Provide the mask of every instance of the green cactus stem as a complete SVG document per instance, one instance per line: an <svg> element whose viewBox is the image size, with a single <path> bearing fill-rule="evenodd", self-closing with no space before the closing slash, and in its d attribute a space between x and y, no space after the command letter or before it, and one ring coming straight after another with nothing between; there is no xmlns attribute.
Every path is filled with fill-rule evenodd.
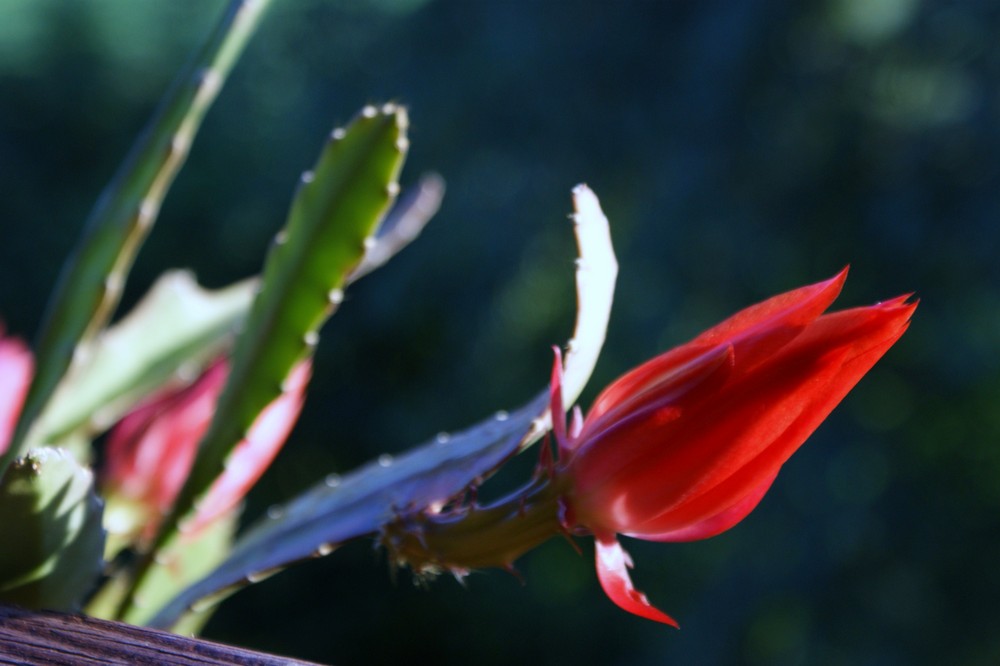
<svg viewBox="0 0 1000 666"><path fill-rule="evenodd" d="M567 533L560 522L561 498L565 493L560 480L540 468L528 485L490 506L460 503L442 512L433 507L419 513L404 515L384 525L379 535L379 543L387 549L391 564L396 567L409 567L418 579L432 578L443 572L449 572L459 578L474 569L497 568L511 570L517 558L554 536Z"/></svg>
<svg viewBox="0 0 1000 666"><path fill-rule="evenodd" d="M305 173L292 203L286 227L278 233L265 264L260 290L234 349L231 372L191 472L169 516L165 519L149 553L140 560L134 584L140 584L155 551L168 539L204 492L223 470L226 459L251 426L259 413L283 391L284 382L295 365L311 355L318 341L320 327L341 303L348 278L375 242L374 236L382 219L399 192L398 177L408 148L406 111L401 107L388 103L380 108L366 106L348 127L334 129L313 170ZM127 596L121 612L127 612Z"/></svg>

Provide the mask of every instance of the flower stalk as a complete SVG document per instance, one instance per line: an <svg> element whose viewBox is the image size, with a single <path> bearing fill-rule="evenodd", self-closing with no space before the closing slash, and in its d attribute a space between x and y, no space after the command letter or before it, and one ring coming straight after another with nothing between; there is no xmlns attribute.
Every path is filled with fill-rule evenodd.
<svg viewBox="0 0 1000 666"><path fill-rule="evenodd" d="M410 566L418 578L432 577L446 570L460 578L473 569L496 567L512 571L514 560L559 533L567 534L561 522L563 497L567 490L566 477L553 474L551 467L542 463L529 483L500 500L487 506L479 506L473 498L467 505L459 501L454 505L435 512L426 512L400 517L383 528L379 541L388 549L393 566Z"/></svg>

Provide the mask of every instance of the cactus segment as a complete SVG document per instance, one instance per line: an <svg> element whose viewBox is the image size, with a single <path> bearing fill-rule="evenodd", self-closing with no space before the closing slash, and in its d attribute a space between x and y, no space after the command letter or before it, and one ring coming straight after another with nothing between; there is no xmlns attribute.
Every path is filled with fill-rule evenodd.
<svg viewBox="0 0 1000 666"><path fill-rule="evenodd" d="M118 420L141 399L171 382L182 382L198 376L205 365L228 348L236 328L244 319L253 297L256 280L245 280L220 290L208 291L199 287L191 273L186 271L169 271L160 277L143 299L129 314L114 325L98 334L87 357L72 366L31 431L28 441L49 445L61 445L71 436L93 437Z"/></svg>
<svg viewBox="0 0 1000 666"><path fill-rule="evenodd" d="M464 431L438 437L400 456L383 456L341 478L333 475L284 506L273 508L238 540L229 558L209 575L178 595L147 625L162 628L170 627L181 614L200 600L225 588L232 592L246 584L262 579L261 572L269 573L297 561L331 552L344 541L376 532L403 513L414 512L462 493L473 481L495 468L512 455L523 440L542 433L540 415L546 408L549 394L545 391L516 411L492 417Z"/></svg>
<svg viewBox="0 0 1000 666"><path fill-rule="evenodd" d="M93 475L87 468L80 466L70 454L60 449L43 448L31 450L25 457L17 459L0 479L0 576L0 601L37 609L76 610L84 596L94 584L101 571L105 534L101 525L102 504L93 490Z"/></svg>
<svg viewBox="0 0 1000 666"><path fill-rule="evenodd" d="M192 62L185 68L91 212L82 237L65 266L46 312L36 347L37 370L8 451L0 457L0 474L13 459L26 451L28 430L50 399L74 358L84 357L87 343L103 327L118 303L132 261L155 220L166 192L184 161L203 118L257 24L269 0L232 0L222 20Z"/></svg>
<svg viewBox="0 0 1000 666"><path fill-rule="evenodd" d="M276 507L238 540L230 557L208 576L180 594L151 621L151 626L168 627L191 605L219 591L258 580L260 572L269 572L308 557L327 554L345 540L380 531L389 522L451 501L482 480L517 451L538 440L550 427L547 389L512 413L501 412L464 432L438 435L432 440L400 456L385 455L342 478L334 474L283 507ZM580 255L576 270L578 309L573 337L567 347L565 375L573 380L566 388L565 405L574 403L592 371L604 341L617 271L606 219L594 194L582 184L574 189L575 208L574 221Z"/></svg>
<svg viewBox="0 0 1000 666"><path fill-rule="evenodd" d="M578 251L575 278L578 304L573 336L566 344L565 365L562 387L564 410L571 408L582 392L591 375L604 344L612 306L618 266L610 236L609 223L594 192L586 184L579 184L573 188L574 213L569 217L573 222ZM551 426L551 416L546 412L546 432ZM534 440L525 442L523 446L529 446Z"/></svg>
<svg viewBox="0 0 1000 666"><path fill-rule="evenodd" d="M278 396L292 367L311 354L318 338L318 329L342 301L346 279L361 261L382 218L398 192L397 178L405 156L407 116L403 108L388 104L380 108L366 107L347 128L335 130L312 171L305 175L291 205L288 222L272 246L261 279L261 287L233 353L232 368L212 422L200 446L199 455L169 517L164 522L152 548L160 546L222 470L226 457L241 439L263 408ZM137 577L143 576L141 565Z"/></svg>

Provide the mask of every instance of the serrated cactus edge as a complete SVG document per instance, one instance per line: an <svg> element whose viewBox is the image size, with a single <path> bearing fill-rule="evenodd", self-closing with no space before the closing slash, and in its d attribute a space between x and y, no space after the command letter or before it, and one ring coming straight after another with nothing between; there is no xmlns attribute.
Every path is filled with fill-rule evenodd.
<svg viewBox="0 0 1000 666"><path fill-rule="evenodd" d="M372 245L380 222L399 192L398 178L409 146L407 135L408 118L405 109L392 103L380 107L366 106L347 127L333 130L313 170L304 173L289 212L287 224L277 235L269 253L261 280L261 286L235 347L230 375L217 406L214 419L199 447L199 455L181 493L148 552L140 562L133 585L139 585L157 549L162 546L222 470L229 453L243 437L261 410L285 390L287 376L298 363L311 355L319 339L319 328L341 303L348 278Z"/></svg>

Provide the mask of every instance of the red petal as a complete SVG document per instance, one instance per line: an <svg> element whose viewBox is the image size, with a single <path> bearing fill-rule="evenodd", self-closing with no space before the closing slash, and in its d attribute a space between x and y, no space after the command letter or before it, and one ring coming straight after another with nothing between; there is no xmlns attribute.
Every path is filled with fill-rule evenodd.
<svg viewBox="0 0 1000 666"><path fill-rule="evenodd" d="M599 395L587 416L587 421L593 421L631 397L646 391L671 375L676 369L714 346L726 343L734 345L742 369L746 370L760 360L767 358L819 317L833 302L839 294L847 275L846 268L837 275L826 281L793 290L773 297L743 310L701 334L686 344L671 350L634 369L611 384Z"/></svg>
<svg viewBox="0 0 1000 666"><path fill-rule="evenodd" d="M632 567L632 559L613 536L609 539L595 538L596 551L595 560L597 572L602 588L610 599L623 610L642 617L678 628L680 627L674 619L652 606L647 600L645 595L634 588L627 570Z"/></svg>
<svg viewBox="0 0 1000 666"><path fill-rule="evenodd" d="M620 486L619 473L630 466L663 468L657 462L658 458L671 452L665 443L669 441L658 436L658 432L677 426L671 424L686 417L684 401L679 400L679 394L690 400L700 395L713 396L730 375L733 358L732 347L722 345L677 370L669 384L650 391L647 399L636 409L631 401L626 401L597 421L586 420L582 432L574 444L580 454L573 464L577 495L598 506L605 506L597 513L605 513L612 505L603 499L591 502L594 493L604 494L611 484L613 494L633 494L635 489L628 478ZM609 532L625 532L620 527L626 523L604 523Z"/></svg>
<svg viewBox="0 0 1000 666"><path fill-rule="evenodd" d="M561 352L557 346L553 346L554 360L550 384L550 413L554 437L555 437L560 460L565 460L570 447L566 434L566 423L565 410L561 390L563 366Z"/></svg>
<svg viewBox="0 0 1000 666"><path fill-rule="evenodd" d="M642 412L661 409L686 398L690 399L695 392L713 391L725 381L734 362L734 348L730 345L718 345L706 349L692 358L665 368L658 377L634 394L625 396L616 404L595 418L592 412L588 415L579 439L592 439Z"/></svg>
<svg viewBox="0 0 1000 666"><path fill-rule="evenodd" d="M792 290L778 295L744 309L717 325L705 331L691 342L703 344L715 344L732 339L755 329L769 330L780 326L793 325L804 325L810 323L820 316L836 299L840 293L847 276L848 268L845 267L840 273L825 281Z"/></svg>
<svg viewBox="0 0 1000 666"><path fill-rule="evenodd" d="M691 524L682 528L659 532L649 531L655 529L656 519L652 520L650 525L637 526L634 532L629 531L628 535L647 540L663 542L685 542L706 539L728 530L737 524L754 510L769 489L777 475L777 469L773 475L734 505L710 517Z"/></svg>
<svg viewBox="0 0 1000 666"><path fill-rule="evenodd" d="M683 415L667 422L631 417L599 437L597 443L582 443L589 453L573 462L578 490L575 509L582 522L593 528L651 538L696 527L692 535L706 527L701 525L737 505L775 475L781 466L821 423L845 395L904 331L915 306L896 299L883 304L822 316L766 363L745 376L737 370L724 389L709 399L691 401ZM633 450L642 450L642 455L632 455Z"/></svg>

